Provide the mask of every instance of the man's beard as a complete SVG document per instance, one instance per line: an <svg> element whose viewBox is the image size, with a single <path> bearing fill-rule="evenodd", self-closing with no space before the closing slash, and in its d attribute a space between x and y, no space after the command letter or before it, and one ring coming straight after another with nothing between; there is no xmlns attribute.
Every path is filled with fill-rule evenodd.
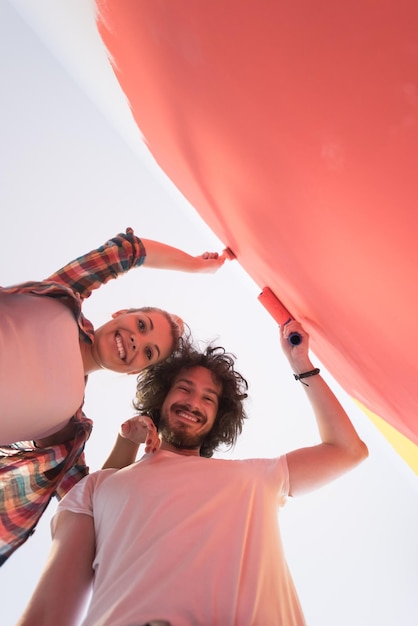
<svg viewBox="0 0 418 626"><path fill-rule="evenodd" d="M202 445L206 438L206 434L193 435L188 433L188 429L186 424L179 424L174 428L169 426L164 418L161 414L159 426L159 433L164 441L178 449L190 450L199 449Z"/></svg>

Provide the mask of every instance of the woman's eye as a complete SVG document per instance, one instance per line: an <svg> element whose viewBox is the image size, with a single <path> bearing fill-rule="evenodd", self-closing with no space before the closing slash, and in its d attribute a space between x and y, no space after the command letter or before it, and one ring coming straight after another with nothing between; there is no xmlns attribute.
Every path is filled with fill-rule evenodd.
<svg viewBox="0 0 418 626"><path fill-rule="evenodd" d="M152 350L150 348L146 348L145 351L146 356L148 360L151 360L153 355Z"/></svg>
<svg viewBox="0 0 418 626"><path fill-rule="evenodd" d="M145 332L146 328L146 326L143 320L138 320L138 327L141 332Z"/></svg>

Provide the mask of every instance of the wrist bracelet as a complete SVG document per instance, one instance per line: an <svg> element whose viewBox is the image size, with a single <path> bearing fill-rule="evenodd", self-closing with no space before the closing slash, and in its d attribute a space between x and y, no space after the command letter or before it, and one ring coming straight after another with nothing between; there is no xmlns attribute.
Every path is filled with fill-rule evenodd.
<svg viewBox="0 0 418 626"><path fill-rule="evenodd" d="M321 372L319 368L315 368L315 369L299 374L293 374L295 379L296 380L302 382L305 386L309 386L308 383L304 383L302 379L317 375Z"/></svg>

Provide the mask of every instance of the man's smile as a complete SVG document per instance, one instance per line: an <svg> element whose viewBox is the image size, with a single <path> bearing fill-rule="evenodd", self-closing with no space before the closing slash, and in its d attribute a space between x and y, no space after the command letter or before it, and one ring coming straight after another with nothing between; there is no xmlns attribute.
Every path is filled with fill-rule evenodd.
<svg viewBox="0 0 418 626"><path fill-rule="evenodd" d="M185 420L186 422L193 423L199 423L203 421L203 416L200 416L195 413L197 412L191 412L186 409L182 407L174 407L173 410L174 414L182 420Z"/></svg>

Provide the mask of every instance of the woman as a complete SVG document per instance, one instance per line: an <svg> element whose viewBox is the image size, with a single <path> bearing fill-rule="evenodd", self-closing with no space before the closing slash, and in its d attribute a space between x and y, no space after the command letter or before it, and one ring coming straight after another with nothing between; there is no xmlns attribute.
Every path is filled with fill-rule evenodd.
<svg viewBox="0 0 418 626"><path fill-rule="evenodd" d="M95 331L92 324L81 314L82 303L93 291L113 278L143 264L147 267L194 272L216 271L224 262L226 254L208 253L193 257L175 248L150 240L141 240L128 228L126 233L118 235L96 250L76 259L42 282L31 282L0 290L0 443L7 444L23 439L35 439L50 435L64 426L83 402L86 375L103 368L118 372L137 373L145 367L169 355L182 332L182 324L177 317L161 311L119 311L113 315L113 319Z"/></svg>
<svg viewBox="0 0 418 626"><path fill-rule="evenodd" d="M0 504L0 565L31 533L54 493L60 497L88 472L84 458L84 447L92 428L92 422L83 414L84 388L89 374L102 368L124 373L134 374L164 359L174 350L183 331L183 322L176 316L156 308L126 309L114 313L112 319L96 330L82 313L82 303L93 291L113 278L143 264L148 267L193 272L214 272L223 264L228 254L207 253L194 257L180 250L155 241L140 239L129 228L102 246L75 260L42 282L30 282L0 290L0 443L0 478L3 494Z"/></svg>

